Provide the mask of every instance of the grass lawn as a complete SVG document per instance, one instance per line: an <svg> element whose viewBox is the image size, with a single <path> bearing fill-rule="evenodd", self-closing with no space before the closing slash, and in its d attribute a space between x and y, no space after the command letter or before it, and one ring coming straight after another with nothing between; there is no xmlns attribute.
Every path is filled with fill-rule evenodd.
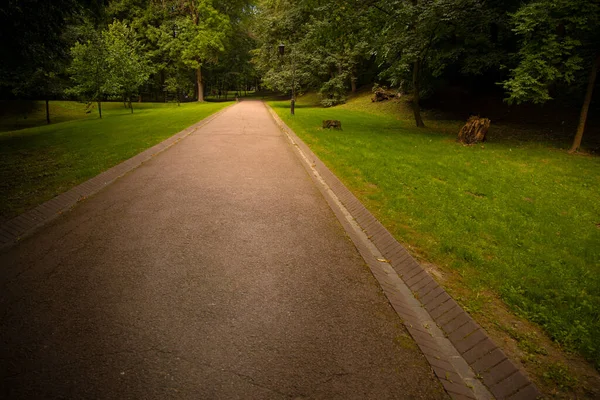
<svg viewBox="0 0 600 400"><path fill-rule="evenodd" d="M466 147L454 142L461 123L456 121L427 121L428 129L415 129L411 115L396 102L371 104L368 94L351 99L346 105L326 109L315 106L313 98L300 98L295 117L289 116L289 102L269 102L281 117L345 183L382 223L422 261L435 264L441 273L438 277L458 301L478 319L490 318L491 303L499 299L518 315L542 326L546 334L567 351L578 352L598 368L600 361L600 157L570 154L556 147L562 145L502 136L507 127L497 126L490 131L490 140L484 145ZM324 119L342 120L343 130L323 130L321 126ZM515 330L501 321L495 321L505 331ZM540 355L547 351L536 346Z"/></svg>
<svg viewBox="0 0 600 400"><path fill-rule="evenodd" d="M65 121L46 125L0 133L0 222L7 220L57 195L152 146L232 103L184 103L179 108L176 104L154 103L134 103L134 114L120 103L103 103L103 119L98 119L96 107L89 115L85 113L84 104L73 102L51 102L53 121ZM39 110L29 113L29 123L45 124L45 116L42 101ZM14 117L4 115L0 120L0 128Z"/></svg>

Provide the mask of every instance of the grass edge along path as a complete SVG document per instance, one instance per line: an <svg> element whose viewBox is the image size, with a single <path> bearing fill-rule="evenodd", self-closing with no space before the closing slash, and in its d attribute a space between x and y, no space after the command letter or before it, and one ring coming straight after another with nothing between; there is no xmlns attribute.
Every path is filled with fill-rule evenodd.
<svg viewBox="0 0 600 400"><path fill-rule="evenodd" d="M104 106L102 119L91 117L14 131L0 133L0 222L6 221L54 197L153 146L231 104L232 102L208 103L187 103L180 106L173 104L149 103L136 104L137 108L132 114L119 103L109 103Z"/></svg>
<svg viewBox="0 0 600 400"><path fill-rule="evenodd" d="M354 104L325 109L311 106L310 99L301 99L295 117L289 116L289 102L268 102L278 114L390 231L401 242L422 262L429 263L437 279L483 326L496 332L496 342L510 340L508 352L516 357L547 393L573 391L589 395L588 379L597 380L597 371L585 362L572 362L576 350L598 365L600 294L600 229L595 225L600 217L600 198L596 189L600 184L600 158L570 155L534 142L526 143L506 141L465 148L437 130L418 130L395 115L367 112L368 103L358 107ZM325 119L342 120L343 131L323 130L320 123ZM540 324L555 342L551 342L534 324L528 323L525 318Z"/></svg>

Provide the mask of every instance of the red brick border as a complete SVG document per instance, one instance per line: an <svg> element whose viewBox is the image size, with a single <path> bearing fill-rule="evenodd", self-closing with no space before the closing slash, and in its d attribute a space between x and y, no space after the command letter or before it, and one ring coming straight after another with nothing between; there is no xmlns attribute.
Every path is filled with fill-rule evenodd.
<svg viewBox="0 0 600 400"><path fill-rule="evenodd" d="M305 167L314 180L322 179L327 187L323 188L318 185L336 215L352 239L384 291L390 302L427 359L449 395L455 399L478 398L489 398L489 391L497 399L525 400L540 398L541 394L523 371L519 369L489 337L486 333L419 264L408 252L323 163L297 135L267 106L276 123L303 155ZM457 372L458 368L446 359L438 339L427 326L423 326L423 318L418 316L419 312L425 312L443 332L461 358L489 389L487 395L469 389L469 383ZM393 284L390 275L381 269L382 260L374 258L372 252L364 242L357 238L343 212L327 194L327 189L331 191L381 254L412 293L412 299L402 295ZM422 311L410 304L416 299ZM319 177L314 176L313 169L318 173Z"/></svg>

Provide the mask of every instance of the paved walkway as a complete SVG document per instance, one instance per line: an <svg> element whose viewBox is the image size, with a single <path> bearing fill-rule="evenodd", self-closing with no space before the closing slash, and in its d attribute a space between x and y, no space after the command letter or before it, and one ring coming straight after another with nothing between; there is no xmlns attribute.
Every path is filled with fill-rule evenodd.
<svg viewBox="0 0 600 400"><path fill-rule="evenodd" d="M443 398L447 396L327 204L265 108L260 102L242 102L232 107L175 146L152 159L0 256L0 398L170 398L251 399L276 398L377 399Z"/></svg>

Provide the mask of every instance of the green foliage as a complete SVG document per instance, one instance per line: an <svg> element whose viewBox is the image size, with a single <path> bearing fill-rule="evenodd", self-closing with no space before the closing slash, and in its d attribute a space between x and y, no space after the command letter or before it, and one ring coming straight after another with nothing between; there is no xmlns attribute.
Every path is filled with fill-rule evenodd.
<svg viewBox="0 0 600 400"><path fill-rule="evenodd" d="M433 80L440 77L449 66L456 67L462 65L463 73L478 74L494 65L500 56L491 39L488 26L492 23L493 11L485 7L481 0L421 0L409 2L401 0L387 0L379 2L379 11L386 14L381 16L383 27L375 45L378 58L384 66L380 75L388 80L392 85L406 91L410 86L414 63L419 62L421 69L418 78L428 85Z"/></svg>
<svg viewBox="0 0 600 400"><path fill-rule="evenodd" d="M152 69L141 45L136 38L133 29L118 20L109 25L107 30L103 32L103 43L106 53L103 61L104 67L107 72L107 79L105 86L107 93L115 95L120 95L127 99L138 92L138 90L148 79Z"/></svg>
<svg viewBox="0 0 600 400"><path fill-rule="evenodd" d="M88 1L68 0L45 1L41 0L13 0L0 6L0 36L2 40L0 59L0 89L6 88L20 96L30 96L39 93L45 97L54 94L58 88L56 80L58 74L62 72L67 62L70 44L64 34L67 25L75 18L92 8ZM46 85L43 78L48 78L51 82Z"/></svg>
<svg viewBox="0 0 600 400"><path fill-rule="evenodd" d="M72 47L71 52L73 59L68 71L74 84L71 88L67 89L66 93L71 94L90 101L101 101L111 92L109 82L110 72L106 67L107 51L101 33L94 33L92 37L83 43L78 42Z"/></svg>
<svg viewBox="0 0 600 400"><path fill-rule="evenodd" d="M600 46L600 35L596 28L600 23L600 3L593 0L536 0L521 7L512 17L513 29L522 42L518 52L519 64L511 71L511 78L502 83L508 94L508 102L530 101L541 104L553 98L550 92L552 84L558 83L578 86L586 81L587 70L594 60Z"/></svg>
<svg viewBox="0 0 600 400"><path fill-rule="evenodd" d="M326 107L329 107L344 103L346 99L347 86L343 76L339 75L324 83L319 90L319 94L321 98L321 104Z"/></svg>
<svg viewBox="0 0 600 400"><path fill-rule="evenodd" d="M550 384L554 384L563 389L571 389L577 385L578 383L577 379L572 376L568 368L564 365L560 363L552 364L548 370L543 373L543 377L546 382Z"/></svg>
<svg viewBox="0 0 600 400"><path fill-rule="evenodd" d="M317 88L323 97L324 104L333 105L344 101L345 93L358 78L360 62L369 57L369 50L365 37L364 25L369 21L363 12L357 12L344 1L334 0L319 2L305 0L303 1L264 1L259 3L259 11L255 32L260 46L254 51L253 61L263 76L263 81L269 89L288 92L294 84L296 90L311 88ZM281 42L286 48L284 57L278 55L278 47Z"/></svg>
<svg viewBox="0 0 600 400"><path fill-rule="evenodd" d="M153 1L125 0L112 0L107 7L107 16L112 20L121 21L131 27L137 40L152 68L152 73L148 82L143 88L144 92L165 92L165 98L191 97L200 75L200 82L213 86L227 81L228 85L246 85L256 79L254 70L248 62L250 49L254 47L253 41L248 34L252 13L248 0L223 1L201 0L186 1L176 0Z"/></svg>
<svg viewBox="0 0 600 400"><path fill-rule="evenodd" d="M135 37L133 30L122 22L116 21L109 25L107 30L101 33L93 32L92 38L83 43L77 43L72 49L73 60L69 69L74 85L66 92L90 101L102 101L108 96L120 96L129 100L148 79L151 71L150 66L141 46Z"/></svg>
<svg viewBox="0 0 600 400"><path fill-rule="evenodd" d="M193 96L194 89L192 84L189 78L189 74L186 74L183 70L179 69L174 70L169 72L168 76L165 80L164 85L165 90L167 91L176 93L176 100L178 104L181 102L180 94L182 94L189 97Z"/></svg>
<svg viewBox="0 0 600 400"><path fill-rule="evenodd" d="M220 53L224 51L226 40L230 32L230 22L228 17L214 8L212 0L196 0L192 3L194 8L190 17L181 18L177 20L177 25L180 32L175 39L179 40L182 46L181 58L184 64L192 69L196 69L206 62L217 62Z"/></svg>

